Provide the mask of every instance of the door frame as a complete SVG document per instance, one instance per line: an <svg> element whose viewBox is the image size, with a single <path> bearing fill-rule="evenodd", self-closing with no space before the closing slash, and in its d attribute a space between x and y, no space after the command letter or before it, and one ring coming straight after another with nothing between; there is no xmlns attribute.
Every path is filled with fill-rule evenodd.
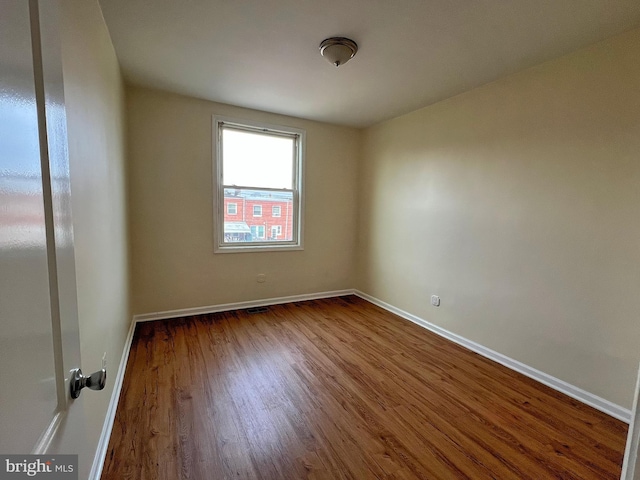
<svg viewBox="0 0 640 480"><path fill-rule="evenodd" d="M632 480L640 478L640 470L638 470L638 459L640 447L640 412L639 408L640 386L640 368L639 368L636 382L629 426L626 443L621 475L621 480Z"/></svg>

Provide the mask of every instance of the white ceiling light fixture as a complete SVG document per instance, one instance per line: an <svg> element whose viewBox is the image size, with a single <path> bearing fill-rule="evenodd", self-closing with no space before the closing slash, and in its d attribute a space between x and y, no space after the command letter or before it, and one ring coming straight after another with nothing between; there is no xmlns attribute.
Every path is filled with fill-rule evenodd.
<svg viewBox="0 0 640 480"><path fill-rule="evenodd" d="M358 46L353 40L343 37L331 37L322 41L319 47L321 55L328 61L335 66L338 67L348 62L352 58L353 58L358 50Z"/></svg>

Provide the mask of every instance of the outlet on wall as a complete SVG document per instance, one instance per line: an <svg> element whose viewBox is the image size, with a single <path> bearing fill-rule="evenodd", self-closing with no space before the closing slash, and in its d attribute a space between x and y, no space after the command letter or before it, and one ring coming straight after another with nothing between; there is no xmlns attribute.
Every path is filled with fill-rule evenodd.
<svg viewBox="0 0 640 480"><path fill-rule="evenodd" d="M431 298L431 305L436 306L440 306L440 297L436 295L432 295Z"/></svg>
<svg viewBox="0 0 640 480"><path fill-rule="evenodd" d="M266 275L264 274L258 274L257 277L257 282L260 283L264 283L266 280Z"/></svg>

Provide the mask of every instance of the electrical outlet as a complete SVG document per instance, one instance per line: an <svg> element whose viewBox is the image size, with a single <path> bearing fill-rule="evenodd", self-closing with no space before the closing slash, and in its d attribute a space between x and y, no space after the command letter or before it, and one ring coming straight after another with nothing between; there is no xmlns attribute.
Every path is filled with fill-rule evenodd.
<svg viewBox="0 0 640 480"><path fill-rule="evenodd" d="M436 307L440 306L440 297L436 295L432 295L431 298L431 305Z"/></svg>
<svg viewBox="0 0 640 480"><path fill-rule="evenodd" d="M257 277L257 282L260 283L264 283L266 280L266 275L264 274L258 274Z"/></svg>

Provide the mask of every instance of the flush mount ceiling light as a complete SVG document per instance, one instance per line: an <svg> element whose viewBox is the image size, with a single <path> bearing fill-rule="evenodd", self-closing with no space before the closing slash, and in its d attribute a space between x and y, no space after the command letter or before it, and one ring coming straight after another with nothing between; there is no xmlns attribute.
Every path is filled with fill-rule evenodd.
<svg viewBox="0 0 640 480"><path fill-rule="evenodd" d="M321 55L328 61L337 67L346 63L355 55L358 49L357 45L353 40L343 37L331 37L322 41L319 47Z"/></svg>

